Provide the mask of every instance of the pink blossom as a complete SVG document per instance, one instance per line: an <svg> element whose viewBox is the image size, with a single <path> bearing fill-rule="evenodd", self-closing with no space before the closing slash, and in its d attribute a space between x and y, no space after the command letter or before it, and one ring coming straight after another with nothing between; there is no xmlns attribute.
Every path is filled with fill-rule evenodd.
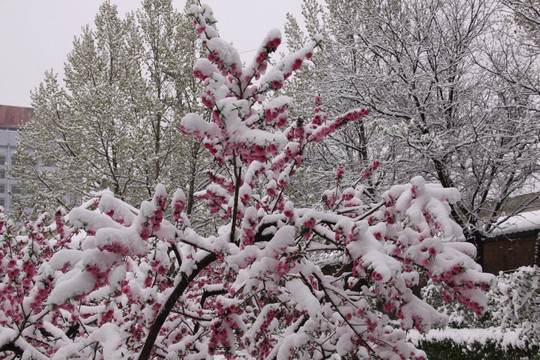
<svg viewBox="0 0 540 360"><path fill-rule="evenodd" d="M463 267L462 269L461 265L457 264L452 268L452 272L457 275L461 274L463 271Z"/></svg>
<svg viewBox="0 0 540 360"><path fill-rule="evenodd" d="M394 309L394 305L390 303L385 303L383 306L383 308L384 312L389 313Z"/></svg>
<svg viewBox="0 0 540 360"><path fill-rule="evenodd" d="M278 90L282 88L283 87L283 83L277 80L275 80L271 82L271 84L272 88Z"/></svg>
<svg viewBox="0 0 540 360"><path fill-rule="evenodd" d="M266 43L265 47L267 47L269 52L274 51L278 48L277 47L281 44L281 39L279 38L274 38Z"/></svg>
<svg viewBox="0 0 540 360"><path fill-rule="evenodd" d="M349 201L354 197L354 193L352 192L344 192L342 195L343 200L348 201Z"/></svg>
<svg viewBox="0 0 540 360"><path fill-rule="evenodd" d="M256 63L259 64L261 64L266 58L267 54L264 52L260 52L256 59Z"/></svg>
<svg viewBox="0 0 540 360"><path fill-rule="evenodd" d="M218 59L217 54L212 52L207 55L208 60L212 62L216 62Z"/></svg>
<svg viewBox="0 0 540 360"><path fill-rule="evenodd" d="M313 218L312 218L308 219L308 220L304 222L304 227L308 228L309 229L313 229L316 224L316 220Z"/></svg>
<svg viewBox="0 0 540 360"><path fill-rule="evenodd" d="M140 232L140 235L143 240L145 240L149 238L151 233L151 230L149 228L145 227L143 227Z"/></svg>
<svg viewBox="0 0 540 360"><path fill-rule="evenodd" d="M207 76L203 74L200 70L194 70L193 73L194 77L204 81L207 77Z"/></svg>
<svg viewBox="0 0 540 360"><path fill-rule="evenodd" d="M342 166L338 166L336 170L336 178L338 179L342 178L345 172L343 167Z"/></svg>
<svg viewBox="0 0 540 360"><path fill-rule="evenodd" d="M381 281L383 278L381 274L375 271L373 271L371 277L372 275L372 278L376 281Z"/></svg>
<svg viewBox="0 0 540 360"><path fill-rule="evenodd" d="M366 170L362 170L360 174L362 178L367 179L369 179L371 175L371 173L370 172Z"/></svg>
<svg viewBox="0 0 540 360"><path fill-rule="evenodd" d="M278 118L278 122L277 120L276 125L278 128L281 127L285 126L287 123L287 117L285 116L281 116Z"/></svg>
<svg viewBox="0 0 540 360"><path fill-rule="evenodd" d="M292 70L295 71L301 68L302 62L303 62L302 59L298 59L300 58L296 59L293 65Z"/></svg>

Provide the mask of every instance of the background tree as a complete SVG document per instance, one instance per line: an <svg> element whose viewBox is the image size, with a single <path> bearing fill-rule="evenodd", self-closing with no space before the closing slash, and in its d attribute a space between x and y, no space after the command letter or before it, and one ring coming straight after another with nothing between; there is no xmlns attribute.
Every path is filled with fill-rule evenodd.
<svg viewBox="0 0 540 360"><path fill-rule="evenodd" d="M535 0L524 1L516 0L503 0L505 16L501 16L496 32L492 39L487 39L485 43L485 53L476 60L482 68L500 78L512 92L515 111L520 111L520 116L525 116L531 112L538 114L539 110L540 86L539 66L540 60L540 22L539 3Z"/></svg>
<svg viewBox="0 0 540 360"><path fill-rule="evenodd" d="M309 93L317 93L335 109L352 104L368 107L373 112L368 120L355 124L354 133L342 133L329 144L339 159L362 160L364 169L373 158L381 161L380 177L373 184L390 179L402 181L411 173L418 173L447 187L457 187L462 194L462 200L452 206L452 216L466 231L467 238L480 246L484 237L495 227L501 216L506 215L505 204L512 195L519 194L534 177L537 167L539 131L537 111L533 111L530 105L536 101L524 87L508 87L507 82L478 64L478 58L485 54L485 44L496 35L494 24L503 16L501 4L491 1L355 1L327 0L322 7L312 0L305 0L304 15L311 25L307 29L308 33L323 31L327 37L326 51L314 57L315 74L307 75L302 86ZM294 39L304 36L290 20L288 32ZM519 211L526 206L525 202L513 210ZM352 150L357 157L347 156Z"/></svg>
<svg viewBox="0 0 540 360"><path fill-rule="evenodd" d="M190 72L198 53L192 24L186 17L173 9L170 0L148 0L142 2L142 8L120 20L116 7L108 2L102 4L95 19L95 27L86 26L73 42L73 50L68 55L65 67L65 87L61 87L52 71L46 73L44 82L32 93L35 118L22 129L17 155L18 164L13 171L23 190L32 196L28 199L21 197L21 207L49 208L60 204L69 208L100 187L109 187L119 197L136 204L149 197L158 182L168 185L188 185L191 196L196 186L195 175L203 164L200 158L200 143L184 138L179 129L179 122L184 113L198 109L195 93L199 90Z"/></svg>

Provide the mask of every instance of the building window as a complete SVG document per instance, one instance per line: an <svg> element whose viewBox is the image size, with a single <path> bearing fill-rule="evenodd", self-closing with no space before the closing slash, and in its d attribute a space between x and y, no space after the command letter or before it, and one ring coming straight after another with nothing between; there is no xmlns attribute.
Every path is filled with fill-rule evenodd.
<svg viewBox="0 0 540 360"><path fill-rule="evenodd" d="M11 188L11 193L15 195L19 195L21 194L21 190L18 186L14 185Z"/></svg>
<svg viewBox="0 0 540 360"><path fill-rule="evenodd" d="M0 179L5 179L5 171L4 169L0 169Z"/></svg>
<svg viewBox="0 0 540 360"><path fill-rule="evenodd" d="M5 199L4 198L0 198L0 206L4 207L5 205Z"/></svg>
<svg viewBox="0 0 540 360"><path fill-rule="evenodd" d="M6 163L6 156L4 155L0 155L0 165L5 165Z"/></svg>
<svg viewBox="0 0 540 360"><path fill-rule="evenodd" d="M4 194L5 192L5 186L4 184L0 184L0 194Z"/></svg>

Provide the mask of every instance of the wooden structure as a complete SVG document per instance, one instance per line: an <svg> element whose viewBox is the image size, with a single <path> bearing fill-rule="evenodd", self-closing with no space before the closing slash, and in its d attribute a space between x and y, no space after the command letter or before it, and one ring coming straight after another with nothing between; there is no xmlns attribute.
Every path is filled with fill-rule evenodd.
<svg viewBox="0 0 540 360"><path fill-rule="evenodd" d="M501 224L500 229L494 232L494 236L485 240L484 247L484 271L496 274L502 271L512 270L522 266L531 266L535 264L540 266L540 242L538 239L540 232L540 210L534 210L520 213L511 217L505 222Z"/></svg>

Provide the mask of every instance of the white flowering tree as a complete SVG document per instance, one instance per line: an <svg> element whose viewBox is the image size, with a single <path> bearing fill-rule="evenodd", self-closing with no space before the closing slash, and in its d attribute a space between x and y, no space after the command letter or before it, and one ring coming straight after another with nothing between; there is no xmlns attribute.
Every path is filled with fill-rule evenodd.
<svg viewBox="0 0 540 360"><path fill-rule="evenodd" d="M191 8L207 56L196 63L193 74L205 84L202 101L212 114L210 122L193 113L182 119L182 131L202 140L215 161L215 171L209 171L210 185L197 194L222 221L214 234L205 237L190 226L184 193L178 189L170 199L162 185L156 188L152 201L145 201L137 210L106 191L66 215L59 209L50 225L45 215L35 223L25 224L25 236L14 236L10 224L1 221L0 356L40 359L93 358L118 359L136 358L210 359L217 355L240 359L302 359L345 358L423 359L426 355L406 340L406 330L415 328L424 332L445 318L410 290L425 275L442 284L446 297L455 298L481 315L487 303L481 289L489 286L493 277L483 273L473 259L476 249L464 241L462 230L449 218L449 203L459 200L459 192L414 178L408 184L392 186L376 204L363 202L361 188L343 184L344 168L337 168L335 186L324 193L322 204L299 208L287 196L287 189L303 159L305 147L369 113L359 108L329 120L318 106L312 118L290 123L287 113L293 99L276 95L286 79L313 55L321 39L315 40L268 69L270 57L282 41L278 30L268 33L250 65L243 67L236 49L219 37L211 10L205 5ZM376 161L363 174L376 171Z"/></svg>
<svg viewBox="0 0 540 360"><path fill-rule="evenodd" d="M32 94L32 105L35 110L35 117L21 129L15 164L11 169L11 176L17 179L22 195L16 195L18 208L25 210L32 209L36 212L53 211L58 206L70 208L81 204L81 200L106 183L115 195L137 206L145 199L150 199L157 183L184 187L188 196L205 181L196 176L205 162L198 142L181 137L179 125L182 116L201 107L197 99L201 87L191 75L193 65L198 57L197 37L190 18L185 14L174 9L171 0L143 0L140 8L122 18L116 6L105 0L96 15L93 25L84 27L81 34L75 37L72 50L67 56L65 64L65 76L61 79L51 72L46 72L44 80Z"/></svg>

